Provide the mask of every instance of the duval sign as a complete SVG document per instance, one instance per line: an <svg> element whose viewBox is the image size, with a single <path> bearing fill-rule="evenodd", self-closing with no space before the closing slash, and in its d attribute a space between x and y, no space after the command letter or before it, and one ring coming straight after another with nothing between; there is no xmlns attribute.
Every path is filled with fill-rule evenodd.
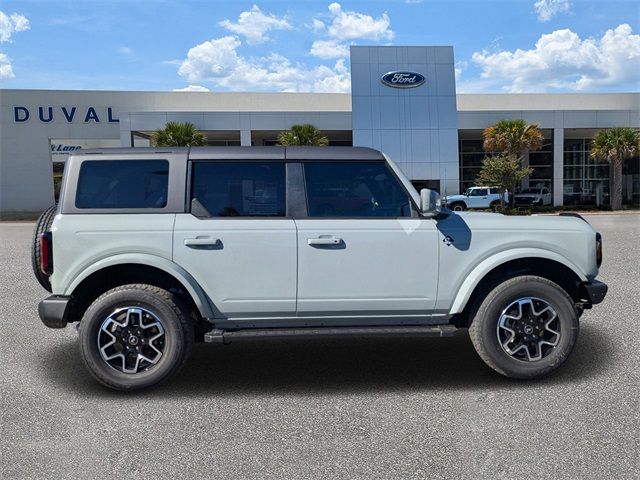
<svg viewBox="0 0 640 480"><path fill-rule="evenodd" d="M54 107L50 106L29 107L23 106L14 106L14 121L17 123L24 123L30 120L31 118L36 119L43 123L48 123L53 122L56 117L61 119L67 123L72 123L75 121L84 121L84 123L118 123L120 119L114 118L113 107L99 108L91 106L87 107L67 106Z"/></svg>
<svg viewBox="0 0 640 480"><path fill-rule="evenodd" d="M405 71L393 71L385 74L381 77L382 83L390 87L397 88L415 88L425 83L425 77L421 74L415 72Z"/></svg>

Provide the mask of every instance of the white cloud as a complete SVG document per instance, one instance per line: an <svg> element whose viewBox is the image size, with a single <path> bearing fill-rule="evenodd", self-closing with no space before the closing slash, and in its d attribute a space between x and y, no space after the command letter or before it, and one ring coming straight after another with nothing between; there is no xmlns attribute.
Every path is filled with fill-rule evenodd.
<svg viewBox="0 0 640 480"><path fill-rule="evenodd" d="M229 36L219 38L204 42L190 49L187 54L187 58L183 60L178 70L178 74L186 78L190 81L198 81L203 79L207 80L219 78L227 75L235 69L236 69L240 61L236 49L242 44L237 37Z"/></svg>
<svg viewBox="0 0 640 480"><path fill-rule="evenodd" d="M371 16L362 13L350 11L344 11L339 3L334 2L330 4L328 8L332 17L332 21L328 28L328 32L331 37L340 40L366 39L369 40L391 40L394 36L394 32L389 28L390 24L390 19L386 12L376 19Z"/></svg>
<svg viewBox="0 0 640 480"><path fill-rule="evenodd" d="M173 89L174 92L209 92L210 90L206 87L198 85L189 85L186 87L177 89Z"/></svg>
<svg viewBox="0 0 640 480"><path fill-rule="evenodd" d="M571 5L569 0L537 0L534 4L534 9L538 16L538 21L545 22L551 20L556 15L560 13L566 13L570 11Z"/></svg>
<svg viewBox="0 0 640 480"><path fill-rule="evenodd" d="M253 5L250 11L245 11L240 14L237 22L234 23L227 19L219 22L219 25L236 34L244 36L248 44L252 45L266 42L270 38L266 35L269 31L276 30L288 30L292 28L285 17L278 17L272 14L264 14L257 5Z"/></svg>
<svg viewBox="0 0 640 480"><path fill-rule="evenodd" d="M317 32L322 32L326 30L327 39L314 41L310 50L309 54L323 59L345 58L349 56L349 45L343 41L348 40L362 39L373 40L391 40L394 36L394 32L389 28L390 20L386 12L377 19L369 15L352 11L344 11L339 3L333 2L328 7L331 19L328 27L321 20L313 19L312 29Z"/></svg>
<svg viewBox="0 0 640 480"><path fill-rule="evenodd" d="M601 38L587 38L583 40L575 33L568 29L557 30L541 36L533 49L523 50L490 52L490 51L475 52L472 57L473 62L480 67L484 86L497 86L508 92L539 92L553 90L586 91L604 87L630 87L636 90L640 87L640 35L633 34L630 25L622 24L614 29L607 30Z"/></svg>
<svg viewBox="0 0 640 480"><path fill-rule="evenodd" d="M11 38L14 33L20 32L30 29L29 20L23 15L15 13L8 15L1 11L0 12L0 43L10 42Z"/></svg>
<svg viewBox="0 0 640 480"><path fill-rule="evenodd" d="M11 42L11 39L14 33L20 32L30 29L29 20L23 14L13 13L9 15L0 10L0 43ZM10 79L15 77L10 59L7 54L0 52L0 80Z"/></svg>
<svg viewBox="0 0 640 480"><path fill-rule="evenodd" d="M312 24L309 26L315 31L321 31L325 29L325 24L320 20L314 18L313 20L312 18Z"/></svg>
<svg viewBox="0 0 640 480"><path fill-rule="evenodd" d="M349 56L349 45L339 43L335 40L315 40L313 43L309 53L314 56L325 59L345 58Z"/></svg>
<svg viewBox="0 0 640 480"><path fill-rule="evenodd" d="M459 61L455 63L454 73L456 82L458 82L459 81L463 71L467 69L468 67L468 62L466 61Z"/></svg>
<svg viewBox="0 0 640 480"><path fill-rule="evenodd" d="M12 67L10 59L6 54L0 52L0 80L12 78L15 76Z"/></svg>
<svg viewBox="0 0 640 480"><path fill-rule="evenodd" d="M134 55L134 51L130 47L124 46L123 46L118 49L118 51L119 53L125 56L126 56L130 57Z"/></svg>
<svg viewBox="0 0 640 480"><path fill-rule="evenodd" d="M324 65L312 67L299 63L293 63L282 55L272 54L268 57L252 58L241 56L236 49L242 44L237 37L226 36L208 41L191 48L179 68L178 73L191 82L210 82L218 87L234 91L270 91L301 92L348 92L350 87L350 76L343 59L338 60L332 68Z"/></svg>

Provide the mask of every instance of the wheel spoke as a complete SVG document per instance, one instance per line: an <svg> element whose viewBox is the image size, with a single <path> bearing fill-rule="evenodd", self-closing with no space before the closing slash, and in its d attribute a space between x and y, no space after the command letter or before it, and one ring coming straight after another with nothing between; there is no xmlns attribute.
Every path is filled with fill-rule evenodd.
<svg viewBox="0 0 640 480"><path fill-rule="evenodd" d="M165 330L158 316L146 308L130 306L118 309L111 313L103 322L98 332L98 346L102 359L112 368L126 374L135 374L148 369L159 362L164 352L165 346Z"/></svg>
<svg viewBox="0 0 640 480"><path fill-rule="evenodd" d="M556 311L549 302L535 297L523 297L512 302L504 308L497 322L497 335L500 344L505 353L518 360L528 362L538 361L550 354L558 344L561 336L560 327Z"/></svg>

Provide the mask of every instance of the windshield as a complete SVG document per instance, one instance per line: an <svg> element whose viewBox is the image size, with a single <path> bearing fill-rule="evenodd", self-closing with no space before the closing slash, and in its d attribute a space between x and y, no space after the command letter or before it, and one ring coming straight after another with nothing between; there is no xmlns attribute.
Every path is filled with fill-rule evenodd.
<svg viewBox="0 0 640 480"><path fill-rule="evenodd" d="M527 188L525 189L524 189L519 193L526 194L539 194L540 192L540 190L539 189Z"/></svg>

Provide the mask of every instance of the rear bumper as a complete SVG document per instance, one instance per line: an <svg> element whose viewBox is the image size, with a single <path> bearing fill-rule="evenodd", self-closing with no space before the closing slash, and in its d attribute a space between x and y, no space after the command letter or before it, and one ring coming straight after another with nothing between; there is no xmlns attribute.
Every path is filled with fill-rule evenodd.
<svg viewBox="0 0 640 480"><path fill-rule="evenodd" d="M601 303L604 299L606 295L608 290L608 286L604 283L597 280L593 280L590 282L585 282L582 284L589 298L591 304L597 304Z"/></svg>
<svg viewBox="0 0 640 480"><path fill-rule="evenodd" d="M38 306L38 311L40 318L45 325L50 328L64 328L67 324L67 316L70 297L53 295L41 301Z"/></svg>

